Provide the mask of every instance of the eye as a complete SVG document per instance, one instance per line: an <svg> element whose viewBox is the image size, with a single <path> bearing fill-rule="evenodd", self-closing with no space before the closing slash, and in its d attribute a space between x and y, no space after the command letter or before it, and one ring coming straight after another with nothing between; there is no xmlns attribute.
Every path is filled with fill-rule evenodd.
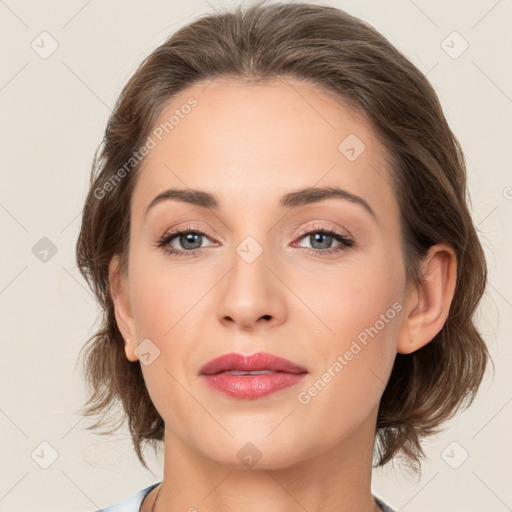
<svg viewBox="0 0 512 512"><path fill-rule="evenodd" d="M310 247L302 247L307 250L307 252L316 256L322 256L327 254L331 254L346 250L354 245L354 242L345 235L332 228L328 228L315 226L299 232L303 234L300 240L304 239L310 243ZM339 245L332 247L333 242L338 242Z"/></svg>
<svg viewBox="0 0 512 512"><path fill-rule="evenodd" d="M157 243L157 247L162 248L166 254L178 257L187 256L193 256L200 252L202 248L202 243L204 238L209 236L208 234L191 226L186 226L163 236ZM176 245L180 245L183 249L175 247Z"/></svg>
<svg viewBox="0 0 512 512"><path fill-rule="evenodd" d="M163 249L166 254L177 257L193 257L200 253L205 247L202 246L204 239L210 239L210 235L202 230L189 225L183 228L179 228L165 235L157 241L156 246ZM310 243L310 247L298 246L308 253L317 256L322 256L331 254L346 250L354 245L353 241L345 235L333 228L329 228L318 226L313 227L299 231L302 235L299 240L305 240ZM333 242L338 244L333 247ZM176 247L177 244L182 247Z"/></svg>

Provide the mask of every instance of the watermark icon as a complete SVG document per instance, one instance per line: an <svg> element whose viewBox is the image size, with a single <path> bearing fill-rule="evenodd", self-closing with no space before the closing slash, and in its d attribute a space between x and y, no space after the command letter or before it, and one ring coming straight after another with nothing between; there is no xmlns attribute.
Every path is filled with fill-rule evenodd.
<svg viewBox="0 0 512 512"><path fill-rule="evenodd" d="M160 349L148 338L146 338L135 348L134 353L141 363L147 366L151 365L156 358L160 356Z"/></svg>
<svg viewBox="0 0 512 512"><path fill-rule="evenodd" d="M364 143L354 134L350 134L339 144L338 149L349 161L354 161L365 151L366 147Z"/></svg>
<svg viewBox="0 0 512 512"><path fill-rule="evenodd" d="M31 47L34 52L38 54L41 59L47 59L58 49L59 45L58 41L49 33L43 30L31 43Z"/></svg>
<svg viewBox="0 0 512 512"><path fill-rule="evenodd" d="M506 198L504 199L511 200L512 198L512 186L508 186L503 189L503 196Z"/></svg>
<svg viewBox="0 0 512 512"><path fill-rule="evenodd" d="M310 403L312 397L314 397L325 388L327 384L341 372L368 343L368 337L374 338L403 308L402 304L395 302L392 307L386 310L372 326L366 328L357 335L356 339L352 340L350 348L337 358L314 384L304 391L299 392L297 398L302 405L306 405Z"/></svg>
<svg viewBox="0 0 512 512"><path fill-rule="evenodd" d="M58 252L58 248L50 239L46 237L42 237L32 248L32 252L41 262L46 263L52 259L54 255Z"/></svg>
<svg viewBox="0 0 512 512"><path fill-rule="evenodd" d="M94 189L93 194L96 199L103 199L106 195L106 193L112 191L119 183L126 176L150 153L150 151L156 147L158 142L162 141L163 137L169 133L191 112L192 108L197 106L198 102L192 95L180 108L175 109L173 114L169 118L169 120L162 123L155 127L142 145L135 151L131 155L122 167L121 167L101 185Z"/></svg>
<svg viewBox="0 0 512 512"><path fill-rule="evenodd" d="M469 48L469 44L458 31L452 31L441 43L441 48L453 59L457 59Z"/></svg>
<svg viewBox="0 0 512 512"><path fill-rule="evenodd" d="M237 247L236 250L237 254L247 263L252 263L262 254L263 250L262 246L251 236L247 236Z"/></svg>
<svg viewBox="0 0 512 512"><path fill-rule="evenodd" d="M58 459L59 455L57 451L51 444L46 441L43 441L32 451L31 456L35 463L39 465L43 469L47 469Z"/></svg>
<svg viewBox="0 0 512 512"><path fill-rule="evenodd" d="M254 465L260 460L262 456L262 452L251 442L247 442L237 453L238 458L248 467L252 467Z"/></svg>
<svg viewBox="0 0 512 512"><path fill-rule="evenodd" d="M445 462L449 466L453 469L457 469L469 458L469 454L461 444L456 441L452 441L441 453L441 457Z"/></svg>

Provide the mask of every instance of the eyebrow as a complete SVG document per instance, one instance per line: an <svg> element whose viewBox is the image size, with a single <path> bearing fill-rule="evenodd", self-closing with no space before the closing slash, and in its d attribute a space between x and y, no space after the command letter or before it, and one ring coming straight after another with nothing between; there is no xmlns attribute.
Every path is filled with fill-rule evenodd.
<svg viewBox="0 0 512 512"><path fill-rule="evenodd" d="M348 201L361 206L377 221L376 214L370 205L362 198L338 187L332 186L328 187L310 187L288 193L282 196L279 201L279 206L286 208L294 208L319 202L327 199L334 198ZM215 210L219 210L220 206L220 201L216 195L205 191L194 189L182 189L170 188L157 195L148 205L145 212L145 217L156 204L166 200L176 200L201 207Z"/></svg>

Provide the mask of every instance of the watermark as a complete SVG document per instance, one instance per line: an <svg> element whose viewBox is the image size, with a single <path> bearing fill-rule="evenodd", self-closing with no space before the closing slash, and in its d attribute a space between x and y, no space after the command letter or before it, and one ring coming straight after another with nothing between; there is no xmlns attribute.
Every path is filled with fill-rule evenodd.
<svg viewBox="0 0 512 512"><path fill-rule="evenodd" d="M386 312L380 315L378 320L371 326L366 328L357 335L356 339L352 340L350 348L337 358L314 384L305 391L301 391L297 397L298 401L303 405L309 404L312 397L314 397L325 388L328 383L339 374L368 343L369 341L368 336L372 339L403 309L402 304L395 302Z"/></svg>
<svg viewBox="0 0 512 512"><path fill-rule="evenodd" d="M249 468L256 464L262 457L262 453L252 442L248 442L237 452L237 456L244 465Z"/></svg>
<svg viewBox="0 0 512 512"><path fill-rule="evenodd" d="M236 248L237 253L246 263L250 264L256 260L263 252L263 247L251 236L247 236Z"/></svg>
<svg viewBox="0 0 512 512"><path fill-rule="evenodd" d="M160 350L155 343L153 343L149 338L145 338L134 350L135 356L139 359L141 363L147 366L151 365L160 355Z"/></svg>
<svg viewBox="0 0 512 512"><path fill-rule="evenodd" d="M452 441L441 453L441 457L445 462L449 466L453 469L457 469L469 458L469 454L465 448L461 444L456 441Z"/></svg>
<svg viewBox="0 0 512 512"><path fill-rule="evenodd" d="M441 48L453 59L457 59L469 48L469 44L465 38L457 31L452 31L441 43Z"/></svg>
<svg viewBox="0 0 512 512"><path fill-rule="evenodd" d="M41 59L47 59L58 49L59 45L58 41L49 33L47 31L43 31L32 41L30 46L34 52L38 54Z"/></svg>
<svg viewBox="0 0 512 512"><path fill-rule="evenodd" d="M113 190L126 175L128 175L134 167L138 165L163 138L164 136L168 134L191 112L192 108L197 106L197 101L192 95L187 101L174 111L167 121L161 123L153 129L151 133L137 151L134 151L122 167L121 167L100 186L95 188L93 194L98 199L103 199L107 193Z"/></svg>
<svg viewBox="0 0 512 512"><path fill-rule="evenodd" d="M31 453L31 458L43 469L47 469L58 459L59 455L58 451L47 441L42 441Z"/></svg>
<svg viewBox="0 0 512 512"><path fill-rule="evenodd" d="M362 140L358 138L355 134L350 134L339 144L338 149L350 162L354 161L365 151L366 147Z"/></svg>
<svg viewBox="0 0 512 512"><path fill-rule="evenodd" d="M32 252L42 263L46 263L52 259L58 251L57 246L48 238L44 235L32 248Z"/></svg>

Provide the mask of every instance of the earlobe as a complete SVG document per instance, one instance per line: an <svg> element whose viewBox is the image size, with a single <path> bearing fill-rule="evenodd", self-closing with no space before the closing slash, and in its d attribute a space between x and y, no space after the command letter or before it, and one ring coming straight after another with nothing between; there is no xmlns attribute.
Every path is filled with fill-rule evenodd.
<svg viewBox="0 0 512 512"><path fill-rule="evenodd" d="M129 361L134 362L138 360L138 357L135 356L134 351L135 347L133 343L132 343L130 339L126 338L125 341L125 352L126 356Z"/></svg>
<svg viewBox="0 0 512 512"><path fill-rule="evenodd" d="M114 255L109 264L109 288L114 307L116 322L119 330L125 341L124 346L126 357L131 361L137 361L138 359L134 353L135 345L134 341L136 337L135 327L129 299L129 291L127 277L121 271L119 263L119 255ZM130 340L128 343L126 340Z"/></svg>
<svg viewBox="0 0 512 512"><path fill-rule="evenodd" d="M444 244L438 244L431 247L421 265L421 281L406 299L406 308L404 320L397 346L397 352L404 354L411 353L428 344L441 330L447 319L454 294L457 276L457 266L456 255L452 248Z"/></svg>

